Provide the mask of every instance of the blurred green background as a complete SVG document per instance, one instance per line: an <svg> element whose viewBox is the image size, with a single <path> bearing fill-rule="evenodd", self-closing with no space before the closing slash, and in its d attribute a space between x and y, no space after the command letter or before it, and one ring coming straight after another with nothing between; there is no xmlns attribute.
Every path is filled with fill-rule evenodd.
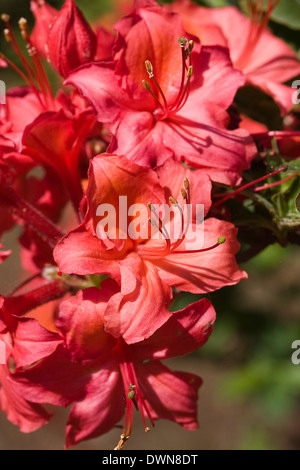
<svg viewBox="0 0 300 470"><path fill-rule="evenodd" d="M292 342L300 338L300 298L299 279L300 263L299 258L300 248L291 246L283 248L276 244L270 246L252 260L241 266L248 272L249 278L236 286L224 288L209 296L217 312L217 320L214 332L206 345L191 356L166 362L170 368L192 372L202 376L204 381L199 398L199 412L200 430L193 432L184 431L173 423L158 421L156 427L148 435L143 433L139 415L135 415L135 423L132 437L125 447L129 449L300 449L300 367L291 362ZM69 410L56 409L57 413L51 422L39 431L29 435L21 434L16 427L7 422L4 413L0 413L0 449L62 449L64 440L64 426ZM275 10L271 27L297 50L300 46L300 2L295 0L281 2L279 11ZM0 0L1 10L11 15L12 23L16 25L19 17L24 16L33 24L27 0ZM97 21L100 16L109 14L112 0L99 1L75 0L90 21ZM9 279L13 282L18 275L17 252L0 267L0 292L6 294L10 288ZM112 449L118 440L120 430L114 430L103 437L78 445L75 449ZM19 78L9 70L1 69L0 73L8 88L20 83ZM200 297L192 295L183 295L178 297L172 308L178 309ZM201 3L216 6L239 3L208 0ZM14 243L14 235L7 234L5 248ZM63 4L62 0L51 0L50 4L58 8ZM1 37L0 45L1 51L6 51L6 45ZM118 2L116 8L120 11L122 3Z"/></svg>

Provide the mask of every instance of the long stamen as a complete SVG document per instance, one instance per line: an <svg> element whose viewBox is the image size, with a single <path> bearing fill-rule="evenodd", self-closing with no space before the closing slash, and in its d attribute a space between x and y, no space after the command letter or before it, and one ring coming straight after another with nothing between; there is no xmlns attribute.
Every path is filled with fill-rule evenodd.
<svg viewBox="0 0 300 470"><path fill-rule="evenodd" d="M206 252L212 250L216 248L220 245L226 242L226 238L222 236L220 237L219 237L217 242L214 244L206 248L201 249L189 250L180 251L176 251L175 254L188 254Z"/></svg>
<svg viewBox="0 0 300 470"><path fill-rule="evenodd" d="M145 66L149 76L149 78L153 80L158 90L158 91L162 98L163 100L165 110L166 108L167 110L168 106L166 98L155 76L153 71L153 67L150 61L148 60L145 61Z"/></svg>
<svg viewBox="0 0 300 470"><path fill-rule="evenodd" d="M136 392L136 397L137 403L141 416L145 431L145 432L149 432L151 430L150 429L146 424L144 411L144 409L153 427L155 426L154 421L149 410L147 406L140 390L139 387L135 386ZM128 365L130 369L131 375L133 376L135 383L139 383L138 382L132 362L131 364L131 361Z"/></svg>
<svg viewBox="0 0 300 470"><path fill-rule="evenodd" d="M251 56L262 34L268 23L270 16L272 12L279 2L281 0L268 0L268 4L265 14L264 11L264 0L248 0L249 9L249 13L251 24L249 28L247 39L245 43L245 46L238 57L235 62L235 66L241 69L248 64L247 62Z"/></svg>
<svg viewBox="0 0 300 470"><path fill-rule="evenodd" d="M177 208L180 210L181 214L181 235L177 240L176 242L171 245L171 252L173 251L181 245L184 240L188 230L190 222L190 186L188 178L184 178L183 186L181 189L181 193L184 200L186 204L185 207L187 207L187 221L185 224L184 218L184 214L182 209L180 205L179 205L176 200ZM173 203L172 199L170 197L170 202Z"/></svg>
<svg viewBox="0 0 300 470"><path fill-rule="evenodd" d="M183 37L179 37L178 41L182 49L182 71L181 82L178 95L171 109L169 111L173 113L179 111L185 104L188 98L189 93L188 93L190 81L193 74L193 70L191 58L191 53L194 46L194 41L189 41ZM185 72L187 68L187 80L185 86L184 84ZM189 67L186 66L186 61L189 56ZM188 43L188 46L185 50L185 47Z"/></svg>
<svg viewBox="0 0 300 470"><path fill-rule="evenodd" d="M188 68L187 75L187 81L184 88L182 95L179 101L175 107L172 111L173 112L177 112L181 109L182 109L188 99L189 93L190 82L193 75L193 67L191 64Z"/></svg>
<svg viewBox="0 0 300 470"><path fill-rule="evenodd" d="M274 176L281 172L285 171L288 169L287 165L282 165L281 167L273 172L269 173L269 174L257 179L257 180L250 182L246 184L232 192L226 195L225 197L218 201L212 204L213 208L223 203L240 192L252 186L257 183L265 180L269 178L270 177Z"/></svg>
<svg viewBox="0 0 300 470"><path fill-rule="evenodd" d="M32 66L23 54L14 35L14 34L9 22L9 16L5 14L1 14L1 19L5 22L6 28L4 31L4 35L5 39L12 47L16 53L17 53L21 60L30 82L32 87L38 92L35 82L33 77L34 73Z"/></svg>
<svg viewBox="0 0 300 470"><path fill-rule="evenodd" d="M296 172L291 175L279 181L266 185L264 185L254 188L254 192L259 192L259 191L274 187L279 185L283 183L288 181L298 175L298 173Z"/></svg>
<svg viewBox="0 0 300 470"><path fill-rule="evenodd" d="M151 85L145 80L143 80L142 83L143 87L149 92L154 99L155 101L158 105L160 107L163 109L164 109L162 105L157 97L153 92L151 88Z"/></svg>
<svg viewBox="0 0 300 470"><path fill-rule="evenodd" d="M166 228L161 219L157 213L154 205L150 202L149 201L148 206L152 214L154 215L158 222L159 226L159 231L162 233L163 237L167 240L165 241L170 240L170 237L168 232Z"/></svg>
<svg viewBox="0 0 300 470"><path fill-rule="evenodd" d="M32 44L30 38L27 25L27 19L21 18L18 22L22 38L25 41L28 53L31 59L31 63L23 54L19 46L9 22L10 18L8 14L2 14L1 19L5 22L6 28L4 31L4 36L6 40L15 52L20 58L24 68L25 74L6 57L2 53L0 56L10 66L15 70L32 90L36 96L40 104L44 109L48 109L48 97L50 97L51 102L53 105L54 99L51 87L36 50ZM45 103L42 101L40 93L43 95Z"/></svg>
<svg viewBox="0 0 300 470"><path fill-rule="evenodd" d="M31 58L34 68L35 74L34 74L41 91L42 91L47 102L47 95L51 98L53 104L53 95L51 87L46 74L38 56L36 49L31 42L28 30L27 21L25 18L21 18L18 22L22 37L26 44L29 55Z"/></svg>
<svg viewBox="0 0 300 470"><path fill-rule="evenodd" d="M166 247L162 249L162 252L168 252L170 248L170 239L166 235L163 230L153 218L149 217L148 222L153 226L161 233L166 243Z"/></svg>

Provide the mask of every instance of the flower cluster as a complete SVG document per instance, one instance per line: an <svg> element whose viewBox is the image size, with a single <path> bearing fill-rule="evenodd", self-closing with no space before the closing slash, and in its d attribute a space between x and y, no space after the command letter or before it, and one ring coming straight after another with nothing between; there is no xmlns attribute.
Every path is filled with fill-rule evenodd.
<svg viewBox="0 0 300 470"><path fill-rule="evenodd" d="M49 421L51 414L44 408L45 404L71 408L66 428L66 447L104 434L123 420L123 432L116 435L116 449L121 450L132 432L134 410L139 411L146 433L159 418L171 420L190 430L197 429L197 398L202 379L194 374L170 371L160 360L190 354L207 341L213 329L215 311L206 294L245 279L248 275L237 265L236 256L241 247L237 237L239 224L226 201L231 200L242 207L245 199L270 211L270 224L261 223L262 229L283 236L278 227L280 221L258 192L277 190L281 183L297 180L298 168L293 170L274 154L273 136L279 136L277 144L299 146L299 130L272 130L244 115L235 99L236 95L251 86L261 90L277 105L282 120L297 116L292 109L293 89L283 83L300 73L300 63L292 49L267 29L268 19L276 2L270 2L264 14L257 5L262 2L250 1L250 19L235 8L209 9L184 0L164 6L153 0L135 0L127 15L115 22L112 33L101 26L90 26L72 0L66 0L59 12L43 0L33 0L30 5L36 21L31 33L24 18L19 21L20 34L29 54L24 53L12 28L9 16L3 13L5 39L19 58L20 66L2 53L0 67L11 66L21 77L25 84L8 90L5 104L0 106L0 237L19 224L20 268L27 270L28 279L6 296L0 296L0 404L8 419L24 432L34 431ZM201 294L199 300L178 311L174 311L175 299L183 292ZM57 74L59 84L55 93L45 71L43 60L47 60ZM262 174L258 179L245 180L245 173L256 161ZM11 251L1 245L0 264L10 256ZM254 187L255 183L273 177L271 184ZM294 228L291 232L294 239L300 234ZM283 170L291 172L281 180ZM249 250L257 250L254 241Z"/></svg>

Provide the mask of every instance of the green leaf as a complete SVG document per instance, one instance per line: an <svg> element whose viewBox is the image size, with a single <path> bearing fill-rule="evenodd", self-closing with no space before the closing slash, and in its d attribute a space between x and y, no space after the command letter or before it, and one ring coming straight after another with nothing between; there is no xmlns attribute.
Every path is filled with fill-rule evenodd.
<svg viewBox="0 0 300 470"><path fill-rule="evenodd" d="M282 121L279 108L272 98L254 86L246 85L238 90L235 99L235 101L241 113L246 115L253 119L266 125L270 129L281 129Z"/></svg>
<svg viewBox="0 0 300 470"><path fill-rule="evenodd" d="M200 3L202 3L209 7L221 7L228 6L229 2L225 0L204 0Z"/></svg>
<svg viewBox="0 0 300 470"><path fill-rule="evenodd" d="M295 201L295 205L298 212L300 213L300 193L299 193L296 198Z"/></svg>
<svg viewBox="0 0 300 470"><path fill-rule="evenodd" d="M288 168L288 170L286 171L293 172L300 172L300 158L296 158L298 159L293 160L287 164Z"/></svg>
<svg viewBox="0 0 300 470"><path fill-rule="evenodd" d="M284 197L281 193L277 194L272 197L272 202L275 204L278 211L280 217L283 217L287 215L288 211L288 205Z"/></svg>
<svg viewBox="0 0 300 470"><path fill-rule="evenodd" d="M284 0L279 3L274 10L271 15L271 19L292 29L299 30L300 28L300 0Z"/></svg>

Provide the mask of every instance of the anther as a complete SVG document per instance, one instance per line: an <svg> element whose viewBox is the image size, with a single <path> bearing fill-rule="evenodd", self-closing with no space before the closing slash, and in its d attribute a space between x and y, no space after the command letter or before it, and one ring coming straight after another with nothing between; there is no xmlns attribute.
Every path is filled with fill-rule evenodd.
<svg viewBox="0 0 300 470"><path fill-rule="evenodd" d="M194 47L194 41L192 40L189 41L189 45L188 47L185 51L185 58L187 59L190 55Z"/></svg>
<svg viewBox="0 0 300 470"><path fill-rule="evenodd" d="M187 191L189 188L189 182L188 178L185 177L184 180L184 187Z"/></svg>
<svg viewBox="0 0 300 470"><path fill-rule="evenodd" d="M121 450L123 448L130 436L128 435L127 437L125 434L121 434L120 439L120 440L117 445L114 449L115 450Z"/></svg>
<svg viewBox="0 0 300 470"><path fill-rule="evenodd" d="M152 429L150 427L145 427L145 432L148 432Z"/></svg>
<svg viewBox="0 0 300 470"><path fill-rule="evenodd" d="M169 200L173 205L177 205L178 203L178 202L172 195L171 197L170 195Z"/></svg>
<svg viewBox="0 0 300 470"><path fill-rule="evenodd" d="M133 400L135 396L135 391L136 385L129 384L128 386L130 390L128 393L128 398L131 400Z"/></svg>
<svg viewBox="0 0 300 470"><path fill-rule="evenodd" d="M27 21L26 19L22 17L23 18L20 18L18 22L20 30L23 31L21 30L25 31L23 30L27 31L28 27L27 29Z"/></svg>
<svg viewBox="0 0 300 470"><path fill-rule="evenodd" d="M4 35L5 40L9 43L13 41L12 40L11 34L9 30L10 29L4 29L3 33Z"/></svg>
<svg viewBox="0 0 300 470"><path fill-rule="evenodd" d="M185 189L183 188L181 188L181 192L183 199L186 199L187 197L187 193Z"/></svg>
<svg viewBox="0 0 300 470"><path fill-rule="evenodd" d="M153 78L154 74L153 73L153 67L150 61L148 60L145 61L145 66L147 71L149 75L149 78Z"/></svg>
<svg viewBox="0 0 300 470"><path fill-rule="evenodd" d="M180 47L184 48L188 43L188 39L184 37L180 37L179 36L178 41L180 45Z"/></svg>
<svg viewBox="0 0 300 470"><path fill-rule="evenodd" d="M187 74L187 78L191 78L193 75L193 66L189 66L188 69Z"/></svg>
<svg viewBox="0 0 300 470"><path fill-rule="evenodd" d="M143 87L148 91L151 90L151 87L149 83L145 80L143 80L142 83Z"/></svg>
<svg viewBox="0 0 300 470"><path fill-rule="evenodd" d="M7 23L10 21L10 15L9 15L5 13L1 14L1 16L2 22L3 20L6 24Z"/></svg>

